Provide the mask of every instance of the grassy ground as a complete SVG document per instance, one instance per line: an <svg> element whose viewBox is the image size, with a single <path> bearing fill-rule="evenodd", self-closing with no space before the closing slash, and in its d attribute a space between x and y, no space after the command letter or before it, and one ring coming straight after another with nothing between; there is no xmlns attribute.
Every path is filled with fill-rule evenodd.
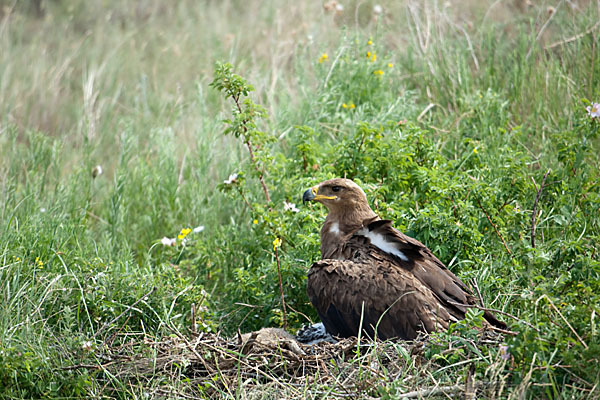
<svg viewBox="0 0 600 400"><path fill-rule="evenodd" d="M599 4L592 2L381 2L382 13L376 13L374 2L348 2L338 11L333 3L279 1L266 6L260 1L99 2L47 0L36 12L35 2L0 1L0 397L13 398L140 397L147 392L145 384L114 376L105 366L115 347L129 345L136 356L154 357L147 340L195 330L228 334L284 324L291 330L315 315L304 293L306 270L318 256L318 229L324 210L299 206L302 190L327 177L347 175L361 182L378 213L397 221L396 226L423 241L464 280L477 284L488 306L503 311L517 336L504 338L510 358L499 363L502 349L476 341L469 326L460 326L427 349L423 366L408 362L406 384L388 379L380 387L371 387L369 374L358 388L361 396L395 398L421 387L452 386L471 376L503 383L501 391L484 392L491 397L598 398L600 269L599 254L599 122L585 111L590 101L600 101ZM224 131L236 104L212 87L215 61L228 62L255 87L249 97L266 110L250 131L256 158L250 158L244 141ZM343 392L343 378L300 390L290 381L286 393L294 397L330 397ZM261 397L276 389L256 386L257 378L220 393L221 397ZM157 372L156 385L177 389L177 398L191 391L185 375L164 377ZM280 302L278 268L282 273L287 309ZM358 354L348 368L362 369L365 354ZM160 238L179 236L174 247L161 245ZM259 176L262 172L272 202L267 204ZM296 203L301 211L283 210L284 201ZM240 176L234 184L222 184L233 172ZM181 231L203 226L202 232ZM103 173L91 173L100 164Z"/></svg>

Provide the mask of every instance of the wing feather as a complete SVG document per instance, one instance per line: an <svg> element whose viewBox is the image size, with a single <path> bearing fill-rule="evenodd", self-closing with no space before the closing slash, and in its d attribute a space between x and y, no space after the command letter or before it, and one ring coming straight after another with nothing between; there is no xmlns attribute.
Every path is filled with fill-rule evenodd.
<svg viewBox="0 0 600 400"><path fill-rule="evenodd" d="M393 259L395 264L410 273L433 292L439 300L438 307L443 308L452 315L453 319L463 319L468 306L476 303L475 298L467 286L454 274L421 242L404 234L393 227L391 220L378 220L371 223L349 239L345 246L360 248L363 244L365 237L377 238L377 243L385 243L383 249L377 246L370 245L372 250L386 258ZM485 317L491 324L505 329L505 324L499 321L490 313L486 313ZM408 261L388 251L391 247L405 255Z"/></svg>
<svg viewBox="0 0 600 400"><path fill-rule="evenodd" d="M309 298L317 310L328 332L335 336L357 336L362 314L363 333L371 337L377 336L382 339L395 338L414 339L420 330L430 332L442 327L447 327L450 316L443 308L436 314L431 311L438 301L432 291L404 270L396 268L393 264L386 260L376 263L362 263L349 260L324 259L314 263L309 271L307 289ZM382 279L382 275L387 275L388 279Z"/></svg>

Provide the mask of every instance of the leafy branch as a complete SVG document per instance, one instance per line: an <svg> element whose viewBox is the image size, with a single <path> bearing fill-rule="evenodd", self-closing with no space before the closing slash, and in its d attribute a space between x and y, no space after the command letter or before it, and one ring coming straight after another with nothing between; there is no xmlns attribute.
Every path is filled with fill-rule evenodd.
<svg viewBox="0 0 600 400"><path fill-rule="evenodd" d="M232 72L232 65L228 63L218 63L217 61L214 75L216 75L210 85L225 94L227 98L231 98L235 104L235 108L232 110L233 118L224 121L228 126L224 134L233 134L236 138L241 138L248 149L251 163L262 187L267 204L271 202L269 191L264 178L266 172L264 166L269 160L269 156L262 151L267 144L274 141L273 137L265 132L258 130L255 120L266 118L266 113L263 107L255 103L247 97L254 89L252 85L248 84L244 78Z"/></svg>

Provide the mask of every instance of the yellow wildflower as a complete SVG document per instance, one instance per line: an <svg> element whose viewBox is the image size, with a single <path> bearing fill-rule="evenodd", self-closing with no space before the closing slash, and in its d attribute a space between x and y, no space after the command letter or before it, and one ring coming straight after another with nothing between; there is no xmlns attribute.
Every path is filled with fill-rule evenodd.
<svg viewBox="0 0 600 400"><path fill-rule="evenodd" d="M180 240L183 240L191 231L191 229L189 228L183 228L178 236L179 241Z"/></svg>
<svg viewBox="0 0 600 400"><path fill-rule="evenodd" d="M367 44L370 45L374 44L373 43L372 40L369 40Z"/></svg>
<svg viewBox="0 0 600 400"><path fill-rule="evenodd" d="M275 238L273 242L273 250L275 251L281 246L282 242L283 241L279 238Z"/></svg>
<svg viewBox="0 0 600 400"><path fill-rule="evenodd" d="M393 66L393 63L388 63L388 67L391 68L393 68L394 64Z"/></svg>
<svg viewBox="0 0 600 400"><path fill-rule="evenodd" d="M477 154L478 153L477 148L473 148L473 154Z"/></svg>
<svg viewBox="0 0 600 400"><path fill-rule="evenodd" d="M345 103L343 103L342 106L344 108L348 108L348 105Z"/></svg>
<svg viewBox="0 0 600 400"><path fill-rule="evenodd" d="M371 58L371 62L375 62L377 58L377 56L374 52Z"/></svg>
<svg viewBox="0 0 600 400"><path fill-rule="evenodd" d="M371 58L372 53L369 51L368 51L366 55L366 58Z"/></svg>
<svg viewBox="0 0 600 400"><path fill-rule="evenodd" d="M350 109L354 109L356 107L354 103L350 103L349 107Z"/></svg>
<svg viewBox="0 0 600 400"><path fill-rule="evenodd" d="M253 222L254 225L258 224L258 220L256 219L254 219Z"/></svg>
<svg viewBox="0 0 600 400"><path fill-rule="evenodd" d="M374 76L375 75L379 75L380 76L384 74L384 73L385 72L380 69L378 70L373 71Z"/></svg>
<svg viewBox="0 0 600 400"><path fill-rule="evenodd" d="M328 60L328 56L327 53L322 53L322 54L319 59L319 63L322 63Z"/></svg>

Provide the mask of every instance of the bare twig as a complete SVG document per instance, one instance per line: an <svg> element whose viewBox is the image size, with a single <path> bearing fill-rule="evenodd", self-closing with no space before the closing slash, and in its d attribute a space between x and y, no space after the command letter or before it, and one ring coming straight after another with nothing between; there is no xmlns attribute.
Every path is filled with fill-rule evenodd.
<svg viewBox="0 0 600 400"><path fill-rule="evenodd" d="M99 365L89 364L76 364L78 365L74 365L62 367L59 369L65 371L69 370L86 369L99 369L103 368Z"/></svg>
<svg viewBox="0 0 600 400"><path fill-rule="evenodd" d="M598 21L591 27L585 31L574 36L553 43L545 47L545 50L549 50L562 45L573 42L591 33L600 26L600 21Z"/></svg>
<svg viewBox="0 0 600 400"><path fill-rule="evenodd" d="M192 303L191 308L191 333L195 335L197 330L196 329L196 308L195 303Z"/></svg>
<svg viewBox="0 0 600 400"><path fill-rule="evenodd" d="M546 179L551 170L549 168L544 176L539 188L535 187L537 192L532 211L531 224L531 244L534 249L535 247L535 234L536 226L535 221L538 202L545 184ZM535 186L535 181L532 176L532 180Z"/></svg>
<svg viewBox="0 0 600 400"><path fill-rule="evenodd" d="M471 279L471 283L472 285L475 289L479 299L481 306L485 306L485 304L479 288L476 280L475 279Z"/></svg>
<svg viewBox="0 0 600 400"><path fill-rule="evenodd" d="M541 299L545 298L548 301L551 306L558 314L561 318L566 324L571 331L577 338L582 345L583 345L585 349L588 349L588 347L584 340L583 340L571 325L568 321L558 309L547 295L543 295L535 302L538 303Z"/></svg>
<svg viewBox="0 0 600 400"><path fill-rule="evenodd" d="M420 398L442 394L450 394L460 392L464 389L462 385L455 385L453 386L446 386L430 388L426 388L418 390L405 393L400 395L401 398Z"/></svg>
<svg viewBox="0 0 600 400"><path fill-rule="evenodd" d="M486 210L483 207L478 199L477 198L477 202L479 207L483 212L494 229L496 233L501 240L505 248L509 255L513 255L512 254L506 243L504 239L498 230L496 226L492 221Z"/></svg>
<svg viewBox="0 0 600 400"><path fill-rule="evenodd" d="M548 26L551 21L557 13L559 8L565 0L561 0L554 9L554 10L544 24L540 29L536 37L536 38L535 42L540 41L539 40L541 36ZM526 60L528 60L532 52L535 45L535 44L536 43L532 44L526 56Z"/></svg>
<svg viewBox="0 0 600 400"><path fill-rule="evenodd" d="M264 171L261 171L256 162L251 143L249 139L247 139L245 143L247 146L250 156L253 165L259 175L259 179L264 192L267 203L270 203L271 199L270 198L269 192L264 179ZM246 129L245 126L244 129Z"/></svg>

